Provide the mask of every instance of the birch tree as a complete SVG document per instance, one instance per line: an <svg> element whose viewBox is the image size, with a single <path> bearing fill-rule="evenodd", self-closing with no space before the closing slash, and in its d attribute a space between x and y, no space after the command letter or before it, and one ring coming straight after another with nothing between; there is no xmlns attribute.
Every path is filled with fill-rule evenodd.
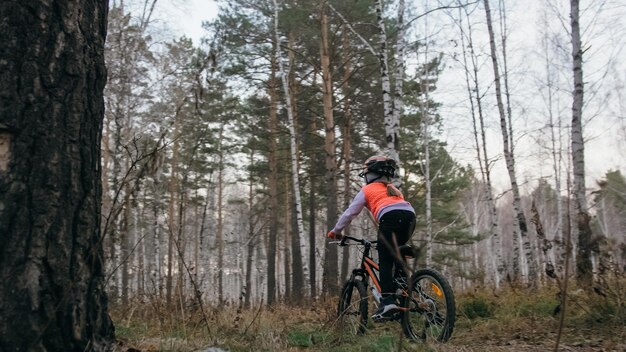
<svg viewBox="0 0 626 352"><path fill-rule="evenodd" d="M582 122L584 92L583 73L583 52L579 22L580 16L579 0L570 0L570 17L572 52L573 93L572 110L571 139L571 144L573 175L573 185L574 205L576 212L576 228L578 239L576 262L576 275L582 287L590 287L593 279L591 256L591 235L590 218L587 208L585 181L585 167L584 146Z"/></svg>
<svg viewBox="0 0 626 352"><path fill-rule="evenodd" d="M500 231L498 223L496 203L494 198L491 178L492 173L491 168L492 163L488 155L485 120L483 106L483 91L480 89L477 56L474 46L474 37L471 19L466 8L460 8L458 25L460 32L462 63L468 95L468 100L470 103L470 112L472 120L472 128L477 159L484 187L480 187L485 191L485 199L488 205L489 213L489 229L491 244L495 262L494 283L497 290L500 286L500 281L504 274L505 266L502 250ZM464 25L463 19L467 19L467 24ZM465 50L466 44L469 52Z"/></svg>
<svg viewBox="0 0 626 352"><path fill-rule="evenodd" d="M401 117L403 104L403 90L405 71L405 60L404 56L405 50L405 34L406 30L404 22L405 4L405 0L399 0L398 4L397 17L396 58L394 81L395 82L392 121L396 121L399 123Z"/></svg>
<svg viewBox="0 0 626 352"><path fill-rule="evenodd" d="M495 93L496 97L503 143L505 161L511 184L511 189L513 194L514 222L514 230L516 238L514 241L518 241L517 236L521 239L523 246L525 258L529 266L528 279L531 286L535 286L537 277L536 262L533 257L533 254L528 234L527 224L525 216L521 207L519 189L516 176L515 167L515 161L511 145L510 126L507 126L507 115L504 109L502 88L496 49L495 38L492 22L489 4L489 0L484 0L485 11L486 15L490 46L492 65L494 73ZM513 278L518 279L521 271L519 266L520 262L519 258L514 258L513 265Z"/></svg>
<svg viewBox="0 0 626 352"><path fill-rule="evenodd" d="M375 10L377 18L377 24L379 32L379 49L378 53L380 69L381 80L383 100L384 122L386 141L386 145L388 156L399 162L399 156L398 152L399 146L399 120L395 120L391 96L391 87L389 73L388 57L386 28L384 20L382 0L375 0ZM404 5L399 8L403 11Z"/></svg>
<svg viewBox="0 0 626 352"><path fill-rule="evenodd" d="M301 267L303 271L302 279L295 285L294 290L297 290L296 296L300 296L304 281L308 275L306 262L305 247L306 240L304 230L302 210L302 200L300 190L299 170L298 159L294 114L292 106L292 99L282 59L282 55L280 45L276 45L276 56L278 63L278 73L281 78L285 100L286 109L288 116L288 125L290 141L291 161L292 183L294 194L294 204L298 236L294 240L298 242L293 247L299 249L299 253L292 253L294 263L294 267ZM278 13L279 13L277 1L273 0L274 6L274 29L277 44L281 42L278 27Z"/></svg>

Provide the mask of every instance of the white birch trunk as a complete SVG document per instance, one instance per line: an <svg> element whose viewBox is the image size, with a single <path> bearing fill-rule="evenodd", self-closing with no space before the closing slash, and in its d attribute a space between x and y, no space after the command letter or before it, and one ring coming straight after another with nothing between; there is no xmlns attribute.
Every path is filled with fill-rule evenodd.
<svg viewBox="0 0 626 352"><path fill-rule="evenodd" d="M398 146L399 140L399 121L394 120L392 102L390 92L391 88L389 74L388 63L387 40L385 25L383 15L383 9L382 0L375 0L375 9L377 16L377 24L379 31L379 50L378 54L380 63L380 68L382 87L384 115L384 122L388 156L399 162Z"/></svg>
<svg viewBox="0 0 626 352"><path fill-rule="evenodd" d="M503 0L499 0L502 54L504 90L506 101L506 112L508 120L508 133L510 157L514 166L515 147L512 122L512 112L509 85L509 80L507 46L507 42L508 34L506 12L505 4ZM527 224L524 215L519 192L515 190L516 186L513 190L514 200L518 205L518 211L517 216L521 226L520 231L521 239L524 250L524 256L526 267L526 273L530 283L534 288L537 284L537 280L539 276L537 256L535 254L538 250L536 245L536 241L531 241L526 230Z"/></svg>
<svg viewBox="0 0 626 352"><path fill-rule="evenodd" d="M401 166L399 155L399 132L400 116L402 108L402 93L404 69L404 0L400 0L398 11L399 31L398 35L397 48L398 52L396 72L396 92L395 96L399 105L394 106L391 96L391 87L389 74L386 29L383 16L383 9L382 0L375 0L375 9L377 16L377 24L379 31L379 51L377 52L363 36L361 36L339 11L337 11L329 2L327 5L360 40L367 49L374 55L378 56L381 78L383 101L384 122L388 157L394 158Z"/></svg>
<svg viewBox="0 0 626 352"><path fill-rule="evenodd" d="M583 63L582 57L583 53L579 21L579 0L570 0L571 12L571 30L574 90L573 94L572 111L571 143L573 170L573 191L577 215L576 228L578 236L578 244L576 262L578 282L590 286L593 279L593 274L591 244L591 230L589 224L590 219L587 209L585 179L585 169L584 146L582 123L582 112L584 100L584 87L582 67Z"/></svg>
<svg viewBox="0 0 626 352"><path fill-rule="evenodd" d="M580 34L579 21L579 0L571 0L572 46L574 89L572 111L572 138L571 142L573 170L574 179L573 182L574 187L573 191L575 196L577 210L586 210L585 182L584 177L585 160L584 159L584 144L582 132L582 114L584 86L582 71L582 51Z"/></svg>
<svg viewBox="0 0 626 352"><path fill-rule="evenodd" d="M536 264L532 256L532 250L528 235L526 220L523 212L521 208L519 190L516 178L514 157L511 151L509 131L507 128L507 124L502 97L501 80L498 67L497 58L497 53L495 43L490 10L489 5L489 0L484 0L487 23L489 33L491 54L493 68L496 93L496 97L500 119L500 125L502 134L505 160L510 179L513 196L513 206L515 214L514 219L514 232L519 234L519 238L522 242L525 259L529 265L528 278L531 285L535 285L536 275L537 277ZM519 264L520 260L514 259L514 268L513 273L516 279L520 272ZM516 248L518 240L514 241ZM516 256L514 247L514 257Z"/></svg>
<svg viewBox="0 0 626 352"><path fill-rule="evenodd" d="M280 38L278 30L278 5L276 0L273 0L274 6L274 27L277 44L276 47L276 55L279 68L278 73L281 79L285 96L285 102L288 115L288 126L290 137L291 165L292 167L292 180L294 192L294 198L296 210L296 217L299 246L301 249L301 256L304 277L304 282L308 282L308 270L306 250L305 246L306 240L304 230L302 211L302 205L300 189L298 160L296 140L296 135L294 127L294 119L290 96L289 86L287 81L287 77L285 73L280 46Z"/></svg>
<svg viewBox="0 0 626 352"><path fill-rule="evenodd" d="M395 128L396 138L399 138L399 127L403 104L403 88L405 68L404 56L405 44L405 35L404 20L405 4L405 0L399 0L398 7L397 23L398 29L396 45L396 61L394 81L395 81L394 98L391 123L395 123ZM396 149L399 148L398 141L394 140ZM399 154L398 156L397 160L399 163ZM395 150L398 154L399 150Z"/></svg>

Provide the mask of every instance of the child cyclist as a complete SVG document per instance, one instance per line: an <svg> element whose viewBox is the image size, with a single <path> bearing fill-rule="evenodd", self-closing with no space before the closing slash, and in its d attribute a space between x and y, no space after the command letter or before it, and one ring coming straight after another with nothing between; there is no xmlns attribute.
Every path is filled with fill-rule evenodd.
<svg viewBox="0 0 626 352"><path fill-rule="evenodd" d="M405 201L401 192L390 182L395 173L396 165L395 160L382 156L372 156L365 161L363 171L358 175L365 179L366 184L361 189L341 216L332 230L328 232L327 237L335 239L341 239L343 230L361 211L365 207L371 212L378 223L378 248L382 300L379 308L372 317L375 320L382 320L390 316L399 309L394 300L395 290L393 276L396 264L395 259L397 251L396 247L407 243L415 229L415 211L409 202Z"/></svg>

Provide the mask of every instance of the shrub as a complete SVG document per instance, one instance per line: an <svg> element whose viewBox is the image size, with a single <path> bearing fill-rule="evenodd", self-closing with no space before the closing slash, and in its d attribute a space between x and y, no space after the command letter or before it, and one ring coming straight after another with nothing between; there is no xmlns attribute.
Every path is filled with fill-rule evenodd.
<svg viewBox="0 0 626 352"><path fill-rule="evenodd" d="M494 314L494 310L492 305L485 297L481 296L473 297L467 299L463 299L460 303L459 312L463 315L469 319L484 318L491 318Z"/></svg>

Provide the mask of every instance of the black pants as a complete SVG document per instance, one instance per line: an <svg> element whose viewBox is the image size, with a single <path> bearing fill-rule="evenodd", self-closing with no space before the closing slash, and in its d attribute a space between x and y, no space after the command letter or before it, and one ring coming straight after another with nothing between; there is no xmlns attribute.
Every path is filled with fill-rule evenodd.
<svg viewBox="0 0 626 352"><path fill-rule="evenodd" d="M415 228L416 218L414 212L403 210L392 210L381 217L379 224L378 239L379 269L382 294L385 298L396 291L393 274L395 270L401 268L401 263L397 263L396 259L399 255L396 247L407 243L411 236Z"/></svg>

